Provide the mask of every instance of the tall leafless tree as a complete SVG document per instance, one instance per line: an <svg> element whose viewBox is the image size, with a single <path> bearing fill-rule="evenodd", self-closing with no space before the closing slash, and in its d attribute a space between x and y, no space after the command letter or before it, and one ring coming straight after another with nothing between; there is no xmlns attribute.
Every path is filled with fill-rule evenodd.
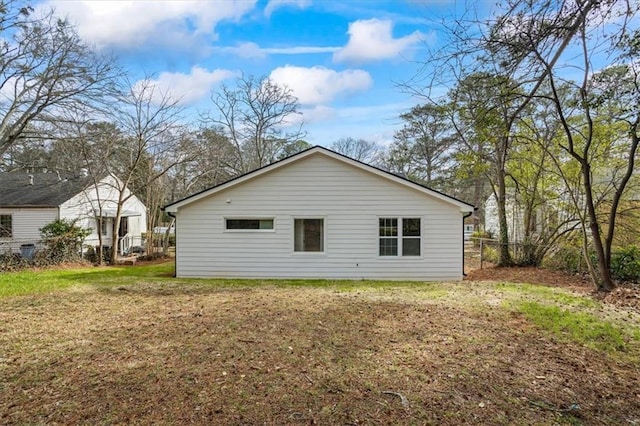
<svg viewBox="0 0 640 426"><path fill-rule="evenodd" d="M215 126L222 130L234 148L228 165L235 170L235 174L241 174L268 164L279 159L289 146L299 141L304 135L298 100L287 86L279 86L267 77L259 78L243 75L237 79L235 87L222 86L220 90L212 93L211 98L215 111L202 113L203 120L207 126Z"/></svg>
<svg viewBox="0 0 640 426"><path fill-rule="evenodd" d="M365 163L375 165L379 163L381 159L380 157L383 151L383 147L372 141L368 141L364 139L357 139L350 137L345 137L337 140L333 142L330 148L335 151L354 159Z"/></svg>
<svg viewBox="0 0 640 426"><path fill-rule="evenodd" d="M119 71L114 59L96 54L91 48L82 41L70 23L54 16L52 10L40 16L29 6L21 1L0 1L0 158L16 141L28 135L29 126L42 121L56 120L59 111L75 109L89 103L98 103L109 93L113 93Z"/></svg>

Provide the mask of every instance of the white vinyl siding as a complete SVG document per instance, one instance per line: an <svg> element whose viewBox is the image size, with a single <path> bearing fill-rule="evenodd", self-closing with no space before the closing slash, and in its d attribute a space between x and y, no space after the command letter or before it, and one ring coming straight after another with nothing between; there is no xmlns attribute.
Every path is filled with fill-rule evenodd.
<svg viewBox="0 0 640 426"><path fill-rule="evenodd" d="M46 225L58 219L58 208L0 208L0 215L11 215L12 234L10 238L4 237L0 237L0 255L6 251L19 252L21 244L38 244L41 240L40 229Z"/></svg>
<svg viewBox="0 0 640 426"><path fill-rule="evenodd" d="M177 275L181 277L245 277L268 278L300 277L319 278L446 280L462 278L462 214L459 207L400 184L322 154L316 154L186 205L177 211ZM379 257L379 221L381 217L421 218L420 256ZM303 254L294 252L294 219L323 218L323 254ZM224 217L274 217L275 232L234 233L224 231Z"/></svg>

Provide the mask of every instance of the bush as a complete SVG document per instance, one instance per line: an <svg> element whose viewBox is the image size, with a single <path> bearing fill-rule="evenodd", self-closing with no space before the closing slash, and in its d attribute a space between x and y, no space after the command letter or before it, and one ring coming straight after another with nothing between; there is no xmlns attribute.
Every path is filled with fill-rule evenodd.
<svg viewBox="0 0 640 426"><path fill-rule="evenodd" d="M99 264L98 257L99 249L98 251L99 246L87 245L84 255L84 259L94 264ZM109 262L111 254L111 248L107 246L103 246L102 252L103 256L103 262Z"/></svg>
<svg viewBox="0 0 640 426"><path fill-rule="evenodd" d="M631 282L636 282L640 281L640 248L632 245L627 247L621 248L612 253L611 262L611 270L612 278L618 281Z"/></svg>
<svg viewBox="0 0 640 426"><path fill-rule="evenodd" d="M578 240L571 240L559 245L549 252L543 261L543 266L551 269L574 273L585 274L589 272L584 257L582 245ZM589 256L593 265L597 268L597 264L598 264L595 252L590 251Z"/></svg>
<svg viewBox="0 0 640 426"><path fill-rule="evenodd" d="M483 248L483 254L482 252L483 260L485 261L493 263L498 263L499 257L498 249L496 247L488 245L484 245Z"/></svg>
<svg viewBox="0 0 640 426"><path fill-rule="evenodd" d="M79 260L81 256L82 241L91 233L91 230L82 228L76 225L76 220L58 219L40 229L43 241L46 246L47 254L48 259L54 263L59 263Z"/></svg>

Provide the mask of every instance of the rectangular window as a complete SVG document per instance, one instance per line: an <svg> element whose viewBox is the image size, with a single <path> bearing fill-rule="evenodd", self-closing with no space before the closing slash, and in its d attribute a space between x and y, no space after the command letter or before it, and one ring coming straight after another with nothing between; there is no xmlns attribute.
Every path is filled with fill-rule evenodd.
<svg viewBox="0 0 640 426"><path fill-rule="evenodd" d="M379 218L379 256L421 256L421 218Z"/></svg>
<svg viewBox="0 0 640 426"><path fill-rule="evenodd" d="M421 236L421 222L420 218L403 218L402 221L402 256L420 256Z"/></svg>
<svg viewBox="0 0 640 426"><path fill-rule="evenodd" d="M274 218L269 219L225 219L225 230L274 230Z"/></svg>
<svg viewBox="0 0 640 426"><path fill-rule="evenodd" d="M324 252L324 219L315 219L294 219L294 252Z"/></svg>
<svg viewBox="0 0 640 426"><path fill-rule="evenodd" d="M0 238L11 238L12 236L12 215L5 214L1 214L3 215L0 215Z"/></svg>
<svg viewBox="0 0 640 426"><path fill-rule="evenodd" d="M398 256L398 218L379 218L379 234L380 238L379 245L379 256Z"/></svg>

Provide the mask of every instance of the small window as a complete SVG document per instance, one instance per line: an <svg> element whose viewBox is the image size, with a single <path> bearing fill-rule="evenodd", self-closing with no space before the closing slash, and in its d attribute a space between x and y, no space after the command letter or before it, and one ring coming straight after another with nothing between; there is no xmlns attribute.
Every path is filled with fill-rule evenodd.
<svg viewBox="0 0 640 426"><path fill-rule="evenodd" d="M274 219L272 218L270 219L225 219L225 228L228 230L274 230Z"/></svg>
<svg viewBox="0 0 640 426"><path fill-rule="evenodd" d="M324 219L317 219L294 219L294 252L324 252Z"/></svg>
<svg viewBox="0 0 640 426"><path fill-rule="evenodd" d="M421 218L379 218L379 256L421 256Z"/></svg>
<svg viewBox="0 0 640 426"><path fill-rule="evenodd" d="M12 215L11 215L4 214L0 215L0 238L11 238L12 236Z"/></svg>

